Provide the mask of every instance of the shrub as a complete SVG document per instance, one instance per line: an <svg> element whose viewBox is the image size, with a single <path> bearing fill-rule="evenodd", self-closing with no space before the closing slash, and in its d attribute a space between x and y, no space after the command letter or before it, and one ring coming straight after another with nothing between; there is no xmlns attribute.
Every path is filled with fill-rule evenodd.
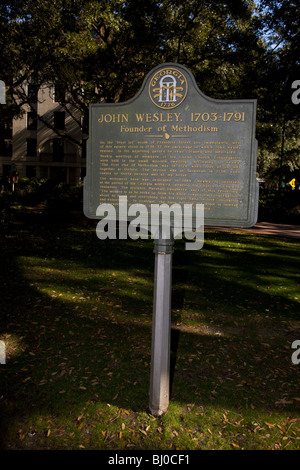
<svg viewBox="0 0 300 470"><path fill-rule="evenodd" d="M260 189L259 206L259 212L258 219L261 221L267 221L277 223L300 224L300 190L284 189L277 190L275 189Z"/></svg>
<svg viewBox="0 0 300 470"><path fill-rule="evenodd" d="M13 212L11 207L12 203L12 195L6 192L4 192L0 194L0 233L3 234L8 228L12 222L13 220Z"/></svg>
<svg viewBox="0 0 300 470"><path fill-rule="evenodd" d="M65 183L58 183L52 190L49 194L46 201L46 208L49 213L53 213L60 214L70 211L78 210L82 210L83 185L71 186Z"/></svg>

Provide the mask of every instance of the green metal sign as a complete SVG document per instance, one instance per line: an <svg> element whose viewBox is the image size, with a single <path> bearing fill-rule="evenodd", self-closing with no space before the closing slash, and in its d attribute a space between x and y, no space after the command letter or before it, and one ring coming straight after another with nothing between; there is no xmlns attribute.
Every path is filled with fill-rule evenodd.
<svg viewBox="0 0 300 470"><path fill-rule="evenodd" d="M182 65L167 63L154 68L146 77L138 94L131 100L121 103L90 104L89 124L90 128L87 152L87 174L84 181L84 212L87 217L97 219L97 207L102 204L113 204L118 211L120 197L127 196L127 205L142 204L150 211L151 204L204 204L205 225L240 227L248 227L256 224L258 204L258 185L256 174L257 143L255 137L256 100L218 100L207 97L200 91L191 72Z"/></svg>

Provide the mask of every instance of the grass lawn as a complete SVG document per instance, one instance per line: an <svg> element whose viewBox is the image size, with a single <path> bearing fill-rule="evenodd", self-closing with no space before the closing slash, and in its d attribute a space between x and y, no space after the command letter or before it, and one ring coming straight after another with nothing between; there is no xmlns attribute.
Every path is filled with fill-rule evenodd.
<svg viewBox="0 0 300 470"><path fill-rule="evenodd" d="M300 449L300 366L292 363L292 342L300 339L299 241L245 233L206 231L204 248L198 252L185 252L183 241L176 241L173 262L172 346L171 356L172 372L171 397L168 413L156 419L148 411L151 347L152 303L154 264L153 241L109 240L100 242L95 233L96 223L57 223L39 217L17 222L0 242L1 282L1 320L0 339L6 343L7 363L0 366L1 449L70 449L143 450Z"/></svg>

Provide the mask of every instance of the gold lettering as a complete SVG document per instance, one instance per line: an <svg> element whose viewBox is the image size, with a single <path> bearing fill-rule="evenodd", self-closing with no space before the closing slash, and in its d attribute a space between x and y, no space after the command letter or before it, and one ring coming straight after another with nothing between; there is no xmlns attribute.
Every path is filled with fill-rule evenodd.
<svg viewBox="0 0 300 470"><path fill-rule="evenodd" d="M139 127L127 127L123 125L121 127L121 132L130 133L140 132L144 132L148 133L151 132L152 128L153 127L146 127L143 125Z"/></svg>
<svg viewBox="0 0 300 470"><path fill-rule="evenodd" d="M160 112L162 113L136 113L136 120L139 122L144 122L144 121L148 123L153 122L179 122L181 114L182 113L164 113Z"/></svg>
<svg viewBox="0 0 300 470"><path fill-rule="evenodd" d="M172 131L175 132L218 132L218 127L212 127L204 125L201 125L197 127L196 126L184 125L186 126L173 125L172 127Z"/></svg>
<svg viewBox="0 0 300 470"><path fill-rule="evenodd" d="M101 123L105 122L106 123L119 123L128 122L128 114L121 114L117 113L119 114L100 114L102 115L98 118L98 122Z"/></svg>

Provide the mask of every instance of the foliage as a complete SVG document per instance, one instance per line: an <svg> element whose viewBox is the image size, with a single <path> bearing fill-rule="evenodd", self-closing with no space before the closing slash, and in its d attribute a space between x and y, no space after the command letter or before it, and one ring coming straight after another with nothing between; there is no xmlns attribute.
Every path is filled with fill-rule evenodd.
<svg viewBox="0 0 300 470"><path fill-rule="evenodd" d="M12 200L12 195L6 192L1 192L0 195L0 232L1 236L4 234L13 221Z"/></svg>
<svg viewBox="0 0 300 470"><path fill-rule="evenodd" d="M257 137L259 141L258 156L258 174L269 184L275 187L281 187L282 183L288 183L294 176L300 184L300 120L285 120L281 123L268 121L269 122L259 123L257 127Z"/></svg>
<svg viewBox="0 0 300 470"><path fill-rule="evenodd" d="M259 213L258 215L259 221L267 221L275 223L283 223L300 225L300 191L285 188L279 189L260 189L259 206Z"/></svg>
<svg viewBox="0 0 300 470"><path fill-rule="evenodd" d="M73 209L82 210L83 186L80 184L76 186L73 186L66 183L57 183L54 181L41 178L20 178L19 181L15 197L17 202L23 205L36 205L40 204L46 206L48 211L54 211L65 212Z"/></svg>
<svg viewBox="0 0 300 470"><path fill-rule="evenodd" d="M58 183L48 195L46 202L46 209L48 213L52 213L55 217L61 214L61 215L65 216L67 212L74 210L82 211L83 197L83 185L73 186L69 185L65 183Z"/></svg>
<svg viewBox="0 0 300 470"><path fill-rule="evenodd" d="M15 2L15 9L7 10L5 37L8 42L3 52L3 63L10 62L6 75L14 78L14 90L24 101L25 95L15 87L27 79L36 79L39 84L51 82L56 83L68 90L70 99L84 111L90 101L124 101L136 93L145 75L153 66L163 62L180 62L192 69L204 90L213 93L218 88L219 93L240 94L240 82L249 70L253 70L253 60L258 61L263 48L259 41L256 22L252 17L253 8L246 2L221 2L217 0L209 3L192 0L184 2L178 0L158 2L151 0L116 0L63 2L59 0L52 2L45 0L33 1Z"/></svg>
<svg viewBox="0 0 300 470"><path fill-rule="evenodd" d="M274 169L278 186L293 172L299 170L299 110L291 101L292 82L300 78L299 63L299 42L297 34L299 25L299 10L294 2L269 0L236 2L232 1L166 0L159 2L152 0L78 0L72 1L50 0L26 1L14 0L1 5L0 59L3 69L2 79L9 85L9 114L17 114L22 111L22 104L31 105L26 94L26 81L34 81L39 87L52 82L67 91L67 102L73 104L71 113L78 108L86 119L89 103L105 101L110 102L126 101L137 93L145 76L155 65L165 62L178 62L190 68L201 90L208 96L224 99L255 98L258 102L257 125L259 177L266 178Z"/></svg>
<svg viewBox="0 0 300 470"><path fill-rule="evenodd" d="M260 178L272 178L272 173L277 173L276 184L279 188L285 179L290 177L291 171L295 172L300 169L299 134L299 105L294 105L291 99L293 82L300 79L299 46L299 9L295 2L267 0L261 0L259 3L262 20L263 32L267 45L267 55L266 68L261 75L264 82L264 91L260 98L259 112L258 119L260 123L259 133L263 129L263 135L258 134L260 148L259 161L261 168L265 166L264 170L260 172ZM265 138L267 136L267 144Z"/></svg>

